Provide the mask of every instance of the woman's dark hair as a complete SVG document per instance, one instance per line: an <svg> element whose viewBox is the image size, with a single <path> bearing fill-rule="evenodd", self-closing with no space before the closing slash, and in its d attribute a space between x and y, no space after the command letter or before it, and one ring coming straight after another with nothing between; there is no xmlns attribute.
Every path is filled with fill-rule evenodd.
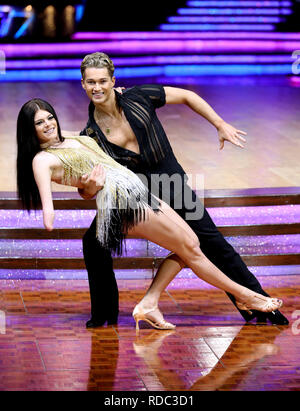
<svg viewBox="0 0 300 411"><path fill-rule="evenodd" d="M19 113L17 121L17 186L19 199L22 201L22 207L28 211L32 209L36 210L41 207L41 200L37 185L34 178L32 162L36 154L41 151L40 144L36 133L34 119L35 115L38 110L42 110L50 112L57 122L58 134L60 141L64 141L56 113L52 106L42 99L35 98L24 104Z"/></svg>

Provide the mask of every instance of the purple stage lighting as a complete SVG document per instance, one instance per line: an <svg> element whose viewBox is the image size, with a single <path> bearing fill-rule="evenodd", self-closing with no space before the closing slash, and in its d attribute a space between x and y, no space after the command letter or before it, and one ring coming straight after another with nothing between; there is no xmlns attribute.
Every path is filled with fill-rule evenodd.
<svg viewBox="0 0 300 411"><path fill-rule="evenodd" d="M217 226L222 226L239 225L237 226L272 224L287 224L300 223L300 205L284 205L282 206L259 206L237 207L226 207L208 208L209 213ZM29 214L25 211L21 210L0 210L0 228L43 228L43 219L41 211L33 212ZM56 210L56 228L85 228L89 227L95 216L96 211L92 210Z"/></svg>
<svg viewBox="0 0 300 411"><path fill-rule="evenodd" d="M114 57L114 62L117 67L127 67L154 65L181 64L209 64L232 63L252 64L267 63L292 63L294 59L289 55L214 55L176 55L174 56L152 56L130 57ZM19 69L23 70L40 69L79 68L81 63L81 59L57 59L29 60L11 60L6 62L6 69L10 70Z"/></svg>
<svg viewBox="0 0 300 411"><path fill-rule="evenodd" d="M206 8L181 8L178 10L178 14L183 15L288 15L292 14L292 10L287 8L255 8L249 9L243 8L239 9L231 8L216 8L212 9Z"/></svg>
<svg viewBox="0 0 300 411"><path fill-rule="evenodd" d="M212 0L210 1L188 1L187 4L188 7L258 7L288 7L292 6L292 1L259 1L247 0L225 1L227 0L217 1Z"/></svg>
<svg viewBox="0 0 300 411"><path fill-rule="evenodd" d="M273 31L275 28L275 26L270 24L163 24L159 26L161 30L172 31L170 30L178 31L180 30L185 31L189 31L193 30L198 31L217 31L230 30L239 31L243 30L256 31Z"/></svg>
<svg viewBox="0 0 300 411"><path fill-rule="evenodd" d="M183 40L167 40L163 42L152 40L145 41L133 40L121 41L77 43L43 44L2 44L0 50L5 53L7 59L11 58L24 57L54 56L69 55L83 55L98 51L123 55L132 53L135 54L166 53L171 52L176 53L235 52L292 52L300 48L300 41L286 41L282 40L274 41L263 40L259 41L251 40L209 40L205 41Z"/></svg>
<svg viewBox="0 0 300 411"><path fill-rule="evenodd" d="M0 240L0 258L82 258L82 240ZM234 247L239 254L246 255L261 255L296 254L300 253L300 233L293 235L248 236L236 237L227 237L228 242ZM165 257L169 254L169 251L153 243L147 245L147 241L138 239L126 239L126 246L127 252L124 251L124 256L133 257L154 257L158 258Z"/></svg>
<svg viewBox="0 0 300 411"><path fill-rule="evenodd" d="M77 32L72 37L73 40L132 40L136 39L141 40L167 40L178 39L182 40L211 39L252 39L293 40L300 40L300 33L272 32L265 33L257 32L241 32L237 33L233 32L220 32L216 33L206 32L164 32L158 31L156 32Z"/></svg>
<svg viewBox="0 0 300 411"><path fill-rule="evenodd" d="M277 23L284 21L281 17L272 17L274 16L269 17L261 16L241 16L215 17L207 16L203 17L187 16L173 16L168 18L168 22L171 23L216 23L258 23L262 24Z"/></svg>

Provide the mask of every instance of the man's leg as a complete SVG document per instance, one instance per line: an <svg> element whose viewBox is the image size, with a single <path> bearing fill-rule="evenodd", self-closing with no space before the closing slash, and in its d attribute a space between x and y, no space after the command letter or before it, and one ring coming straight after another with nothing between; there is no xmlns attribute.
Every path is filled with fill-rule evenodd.
<svg viewBox="0 0 300 411"><path fill-rule="evenodd" d="M114 324L118 322L119 304L119 297L117 284L113 268L113 261L110 251L102 247L96 237L96 217L83 237L83 250L86 267L88 273L91 302L91 319L87 324L88 328L103 325L106 321L110 324Z"/></svg>
<svg viewBox="0 0 300 411"><path fill-rule="evenodd" d="M232 280L256 292L266 296L269 296L262 288L258 280L249 270L239 255L218 230L205 208L204 209L204 214L202 218L198 220L186 220L199 239L201 249L208 259ZM277 310L274 314L270 313L266 314L253 311L253 316L250 316L247 312L238 310L247 322L248 321L255 317L260 321L266 321L266 318L270 319L273 323L280 324L287 324L288 322L286 318ZM186 212L190 213L192 211L183 209L181 210L175 210L185 219ZM192 194L193 201L200 201L194 192ZM231 300L235 305L235 300L233 296L229 294L228 295Z"/></svg>

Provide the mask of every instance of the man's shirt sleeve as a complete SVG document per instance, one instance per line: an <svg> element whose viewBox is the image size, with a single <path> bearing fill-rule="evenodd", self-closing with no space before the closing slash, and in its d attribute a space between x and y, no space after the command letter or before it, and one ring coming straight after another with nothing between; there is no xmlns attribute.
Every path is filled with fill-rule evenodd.
<svg viewBox="0 0 300 411"><path fill-rule="evenodd" d="M137 86L136 88L149 98L151 102L155 109L159 108L165 105L166 103L166 96L165 91L163 86L154 84L147 84L149 85L145 85Z"/></svg>

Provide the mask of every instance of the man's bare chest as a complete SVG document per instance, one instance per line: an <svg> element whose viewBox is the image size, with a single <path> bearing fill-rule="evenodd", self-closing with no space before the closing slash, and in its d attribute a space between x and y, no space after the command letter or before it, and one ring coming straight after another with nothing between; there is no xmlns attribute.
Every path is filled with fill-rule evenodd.
<svg viewBox="0 0 300 411"><path fill-rule="evenodd" d="M139 146L136 136L133 131L128 121L124 119L122 121L111 125L109 127L102 129L108 141L123 148L134 152L138 154L140 153Z"/></svg>

